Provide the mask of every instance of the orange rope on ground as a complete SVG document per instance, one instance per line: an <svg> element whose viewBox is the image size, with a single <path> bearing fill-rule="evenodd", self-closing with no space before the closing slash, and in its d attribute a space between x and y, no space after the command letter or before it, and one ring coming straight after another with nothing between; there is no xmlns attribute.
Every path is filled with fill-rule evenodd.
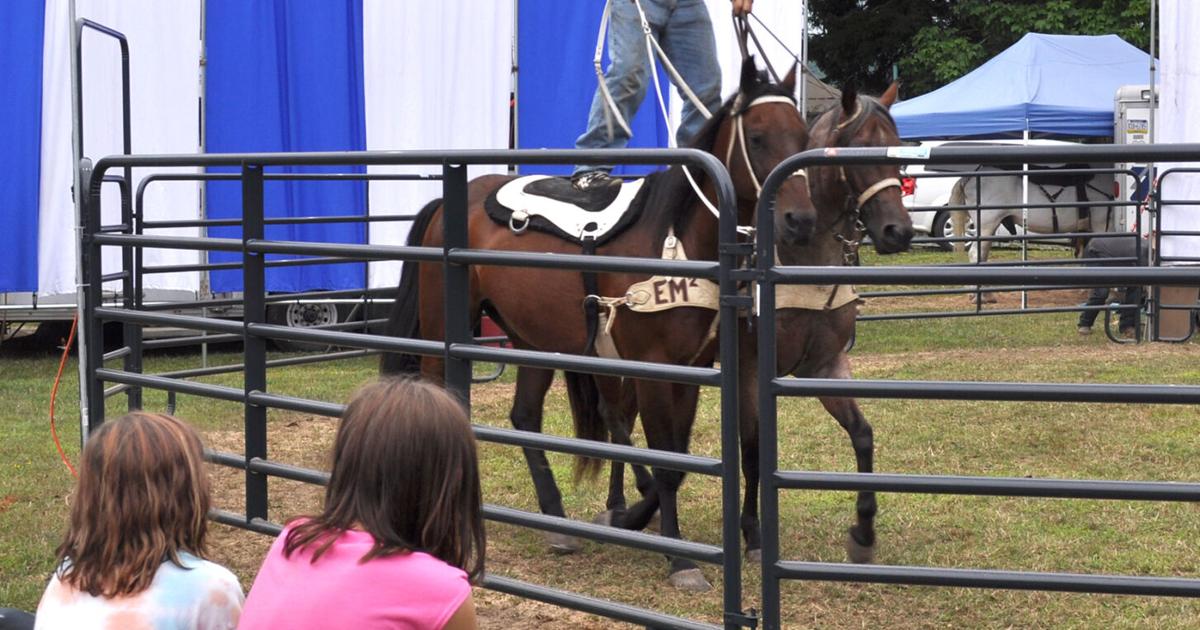
<svg viewBox="0 0 1200 630"><path fill-rule="evenodd" d="M63 462L70 471L73 477L78 477L75 469L65 454L60 442L56 429L54 412L57 393L63 372L75 335L78 318L78 313L73 320L68 339L65 345L51 393L50 408L50 427L54 443Z"/></svg>

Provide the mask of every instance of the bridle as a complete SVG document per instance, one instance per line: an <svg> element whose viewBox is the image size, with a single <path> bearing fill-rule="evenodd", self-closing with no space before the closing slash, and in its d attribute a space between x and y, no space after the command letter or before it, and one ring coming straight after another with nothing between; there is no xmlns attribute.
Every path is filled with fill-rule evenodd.
<svg viewBox="0 0 1200 630"><path fill-rule="evenodd" d="M740 145L740 153L755 190L755 199L761 196L762 186L750 158L744 130L744 114L756 105L771 103L786 103L795 107L796 103L791 97L780 95L764 95L753 100L744 108L740 108L740 100L743 96L739 95L733 106L734 130L725 155L724 164L726 168L732 170L734 145ZM788 179L799 177L803 179L807 190L809 182L806 170L802 168L789 175Z"/></svg>
<svg viewBox="0 0 1200 630"><path fill-rule="evenodd" d="M846 187L848 194L845 212L829 227L832 229L841 223L841 218L848 215L855 238L848 238L839 232L833 236L843 247L843 258L848 265L856 264L858 250L863 236L867 229L861 218L862 208L873 198L882 191L892 187L900 188L901 184L898 178L892 177L883 178L867 187L856 195L843 166L838 166L838 179ZM856 102L856 108L852 115L835 126L835 146L843 131L849 128L855 133L866 122L863 118L865 111L860 97Z"/></svg>

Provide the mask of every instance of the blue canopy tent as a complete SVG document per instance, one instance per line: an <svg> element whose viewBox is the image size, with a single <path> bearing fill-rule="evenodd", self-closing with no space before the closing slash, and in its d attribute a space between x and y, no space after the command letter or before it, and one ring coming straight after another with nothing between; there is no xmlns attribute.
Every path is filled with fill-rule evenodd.
<svg viewBox="0 0 1200 630"><path fill-rule="evenodd" d="M1026 133L1043 133L1074 137L1112 136L1114 97L1119 86L1148 82L1149 55L1115 35L1091 36L1056 35L1029 33L1016 43L970 73L932 92L894 105L891 111L903 139L1010 136Z"/></svg>

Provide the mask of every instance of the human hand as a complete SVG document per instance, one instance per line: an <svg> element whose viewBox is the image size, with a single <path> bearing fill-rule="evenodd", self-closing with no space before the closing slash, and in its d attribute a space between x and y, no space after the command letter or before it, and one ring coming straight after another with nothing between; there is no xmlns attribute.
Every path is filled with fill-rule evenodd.
<svg viewBox="0 0 1200 630"><path fill-rule="evenodd" d="M733 14L739 17L743 17L750 13L752 9L753 0L732 0L733 10Z"/></svg>

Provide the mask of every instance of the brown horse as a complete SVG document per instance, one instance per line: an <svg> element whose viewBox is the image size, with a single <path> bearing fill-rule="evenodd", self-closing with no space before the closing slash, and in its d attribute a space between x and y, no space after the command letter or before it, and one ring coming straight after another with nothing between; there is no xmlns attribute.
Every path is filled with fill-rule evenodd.
<svg viewBox="0 0 1200 630"><path fill-rule="evenodd" d="M813 167L808 168L812 197L818 213L817 230L811 242L802 246L782 244L777 247L779 260L784 265L833 266L857 264L857 249L866 229L878 254L890 254L908 250L913 233L910 215L901 202L899 165L877 165L873 166ZM846 349L856 329L857 299L828 309L786 308L777 296L776 312L777 346L777 374L813 378L852 378ZM888 109L896 99L898 84L894 84L878 99L857 95L853 89L844 90L841 103L819 117L811 129L808 148L898 146L901 141ZM740 348L741 366L741 441L746 488L742 525L750 560L761 558L757 504L759 477L758 461L757 350L753 335L742 334ZM873 472L873 430L853 398L819 397L820 402L848 433L854 448L858 472ZM848 557L855 562L871 562L875 543L874 519L877 508L874 492L860 492L857 501L857 523L850 528L847 543Z"/></svg>
<svg viewBox="0 0 1200 630"><path fill-rule="evenodd" d="M752 223L761 179L783 160L807 146L807 129L790 96L794 92L795 68L780 85L771 85L748 58L743 66L739 93L729 100L699 134L694 146L724 159L736 191L739 224ZM514 347L575 354L591 351L582 306L586 297L581 274L569 271L473 266L470 270L470 314L475 322L486 311L507 334ZM718 252L718 222L693 191L679 166L649 176L632 204L642 206L639 218L624 232L596 248L599 255L659 258L672 230L689 258L715 260ZM625 359L676 364L712 364L716 345L707 338L715 314L712 310L686 306L650 314L622 309L612 323L612 339L619 354ZM640 380L632 385L649 447L686 453L698 396L696 387ZM394 336L444 339L442 270L436 263L407 264L387 330ZM483 176L468 184L468 236L469 248L578 254L579 246L547 234L531 231L517 233L487 217L483 201L511 177ZM661 531L664 536L679 538L676 495L683 473L654 468L652 488L618 525L641 529L656 510L661 510ZM817 218L805 182L796 177L780 189L775 222L780 244L802 244L811 239ZM518 428L540 429L543 397L552 377L551 371L521 368L512 418ZM589 413L586 405L576 405L576 430L584 436L603 436L605 429L589 430L583 426L606 414L614 416L622 403L620 379L578 376L597 388L599 413ZM436 199L419 212L408 240L409 245L440 246L442 230L442 204ZM688 559L670 558L671 583L689 591L709 588L700 570ZM646 275L623 273L597 274L599 295L620 296ZM381 367L385 373L411 369L412 360L401 355L385 356ZM423 357L419 366L425 378L442 378L442 358ZM535 480L549 476L543 454L525 451ZM545 484L537 486L542 510L561 516L562 508L541 496ZM710 199L716 198L711 182L697 176L699 186Z"/></svg>

